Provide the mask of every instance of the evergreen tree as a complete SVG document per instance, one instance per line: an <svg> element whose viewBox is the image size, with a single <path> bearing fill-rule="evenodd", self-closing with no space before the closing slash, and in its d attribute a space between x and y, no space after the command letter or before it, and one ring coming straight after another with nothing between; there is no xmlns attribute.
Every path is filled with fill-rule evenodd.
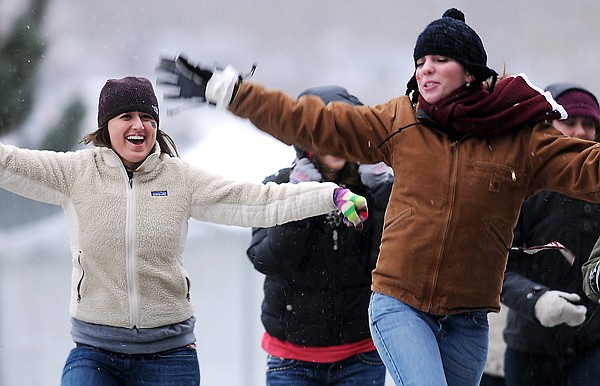
<svg viewBox="0 0 600 386"><path fill-rule="evenodd" d="M4 42L0 42L0 107L0 137L21 127L30 114L35 101L37 73L43 61L47 46L41 30L49 0L31 0L28 10L15 21L13 29ZM60 120L54 127L50 128L45 139L37 146L43 149L63 151L72 149L77 143L79 129L85 115L85 107L80 98L73 98L64 111Z"/></svg>
<svg viewBox="0 0 600 386"><path fill-rule="evenodd" d="M86 110L81 98L75 97L65 110L60 121L52 128L48 132L44 140L39 147L41 149L59 151L68 151L73 149L79 142L82 136L80 135L79 130L81 123L84 119Z"/></svg>
<svg viewBox="0 0 600 386"><path fill-rule="evenodd" d="M29 114L34 101L36 75L46 49L46 43L39 31L47 5L47 0L33 0L28 11L17 20L12 31L0 48L0 98L0 136L19 127L25 120Z"/></svg>
<svg viewBox="0 0 600 386"><path fill-rule="evenodd" d="M35 101L38 71L42 64L47 47L42 31L44 19L49 0L31 0L28 8L21 17L15 20L13 28L0 43L0 138L10 132L19 130L30 115ZM63 151L71 150L80 140L79 130L85 114L85 107L80 97L74 97L63 112L60 121L53 127L44 128L47 136L34 146L41 149ZM0 189L0 229L25 223L57 212L59 207L29 200Z"/></svg>

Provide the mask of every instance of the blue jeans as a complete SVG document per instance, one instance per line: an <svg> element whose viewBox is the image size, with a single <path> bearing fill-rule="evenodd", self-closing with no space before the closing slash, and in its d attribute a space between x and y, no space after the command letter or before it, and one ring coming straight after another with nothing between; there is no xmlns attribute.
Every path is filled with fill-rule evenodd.
<svg viewBox="0 0 600 386"><path fill-rule="evenodd" d="M341 361L330 363L315 363L276 357L269 355L267 361L266 386L357 386L366 385L383 386L385 382L385 368L377 352L373 351L359 354Z"/></svg>
<svg viewBox="0 0 600 386"><path fill-rule="evenodd" d="M132 355L115 353L88 346L79 346L71 350L63 370L61 386L131 386L135 385L154 386L198 386L200 382L200 371L196 350L192 348L181 348L154 354L140 354Z"/></svg>
<svg viewBox="0 0 600 386"><path fill-rule="evenodd" d="M552 386L587 386L598 385L600 381L600 346L587 351L579 352L573 355L556 356L543 354L523 353L507 348L505 352L505 375L506 385L533 386L537 385Z"/></svg>
<svg viewBox="0 0 600 386"><path fill-rule="evenodd" d="M369 308L369 315L372 337L384 363L396 385L409 386L478 386L483 372L487 357L489 328L486 311L469 312L444 316L436 316L418 310L394 298L373 292Z"/></svg>

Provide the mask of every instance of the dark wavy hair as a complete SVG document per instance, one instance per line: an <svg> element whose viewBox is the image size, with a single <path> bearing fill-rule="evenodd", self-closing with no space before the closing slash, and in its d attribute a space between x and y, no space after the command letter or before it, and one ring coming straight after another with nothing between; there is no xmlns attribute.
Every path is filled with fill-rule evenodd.
<svg viewBox="0 0 600 386"><path fill-rule="evenodd" d="M336 184L354 188L355 192L361 194L363 185L362 186L360 175L358 171L358 164L348 161L347 160L343 168L339 170L336 177L332 182L336 183ZM319 159L318 155L314 155L311 160L319 172L323 174L323 170L326 168Z"/></svg>

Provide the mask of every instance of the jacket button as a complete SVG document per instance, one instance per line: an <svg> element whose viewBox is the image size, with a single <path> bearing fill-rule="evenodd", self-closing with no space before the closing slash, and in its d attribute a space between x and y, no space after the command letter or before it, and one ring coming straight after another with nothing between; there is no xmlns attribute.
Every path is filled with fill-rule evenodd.
<svg viewBox="0 0 600 386"><path fill-rule="evenodd" d="M292 311L293 308L292 305L288 304L287 306L286 304L286 310L288 311Z"/></svg>

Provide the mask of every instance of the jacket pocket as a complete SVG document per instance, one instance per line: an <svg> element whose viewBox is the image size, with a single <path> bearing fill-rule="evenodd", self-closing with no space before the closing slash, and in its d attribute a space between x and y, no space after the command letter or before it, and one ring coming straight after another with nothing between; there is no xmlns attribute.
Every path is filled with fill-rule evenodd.
<svg viewBox="0 0 600 386"><path fill-rule="evenodd" d="M504 254L506 254L510 248L509 244L500 231L493 223L486 224L486 229L488 233L491 237L494 242L498 247L500 251Z"/></svg>
<svg viewBox="0 0 600 386"><path fill-rule="evenodd" d="M483 173L490 177L489 178L488 191L497 193L501 191L503 187L513 187L520 183L520 173L518 173L515 167L508 165L491 162L481 161L475 161L474 168L476 173Z"/></svg>
<svg viewBox="0 0 600 386"><path fill-rule="evenodd" d="M394 216L386 221L385 220L384 227L386 227L398 223L402 221L413 214L412 207L411 209L410 207L405 209L395 216Z"/></svg>
<svg viewBox="0 0 600 386"><path fill-rule="evenodd" d="M269 354L267 358L267 373L280 371L289 370L293 369L299 366L299 361L294 359L288 359L274 356Z"/></svg>
<svg viewBox="0 0 600 386"><path fill-rule="evenodd" d="M186 299L189 301L187 302L191 301L191 281L187 276L185 277L186 281L187 290Z"/></svg>

